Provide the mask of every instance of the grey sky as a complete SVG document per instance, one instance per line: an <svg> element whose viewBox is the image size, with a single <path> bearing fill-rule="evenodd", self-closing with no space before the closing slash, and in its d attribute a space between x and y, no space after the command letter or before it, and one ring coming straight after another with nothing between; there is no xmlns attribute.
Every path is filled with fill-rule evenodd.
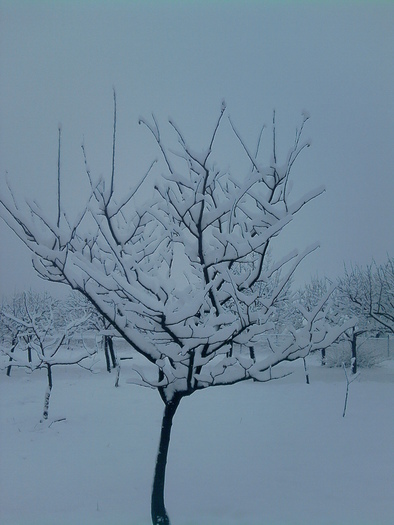
<svg viewBox="0 0 394 525"><path fill-rule="evenodd" d="M387 2L301 2L230 1L30 2L0 0L0 189L4 191L5 172L19 197L34 197L56 214L57 126L62 123L62 176L66 202L73 208L87 189L80 146L83 136L92 172L110 174L112 139L112 87L116 88L118 104L117 172L119 183L134 186L158 152L145 130L138 126L138 117L153 112L165 127L167 116L172 116L196 149L203 148L224 98L235 124L252 146L263 123L269 124L276 109L279 146L285 156L304 109L312 115L304 136L312 138L312 148L307 149L294 173L295 192L299 194L323 183L328 191L308 207L290 229L279 249L303 248L318 239L322 246L299 268L300 283L312 275L335 277L342 272L344 262L366 264L374 257L379 262L393 252L394 138L394 74L392 57L394 53L394 4ZM27 286L43 286L31 269L29 253L1 222L0 291L8 294Z"/></svg>

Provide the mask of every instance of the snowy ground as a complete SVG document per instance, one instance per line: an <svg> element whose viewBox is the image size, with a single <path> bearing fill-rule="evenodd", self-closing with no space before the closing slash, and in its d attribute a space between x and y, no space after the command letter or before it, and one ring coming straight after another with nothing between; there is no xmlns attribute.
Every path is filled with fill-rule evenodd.
<svg viewBox="0 0 394 525"><path fill-rule="evenodd" d="M394 373L393 362L387 361L378 368L362 371L359 380L351 384L346 418L342 417L345 389L344 372L340 369L325 369L311 362L311 385L305 385L301 361L294 364L295 373L285 379L264 384L247 383L199 392L183 401L175 417L167 475L167 506L173 525L388 525L394 524L393 455L394 433L393 415ZM130 361L126 361L122 371L120 388L113 388L115 377L103 371L93 374L75 367L54 369L54 383L49 422L66 416L66 420L44 427L39 424L46 381L44 372L29 374L14 369L10 378L0 372L0 522L4 525L147 525L150 521L150 493L163 404L155 391L125 383Z"/></svg>

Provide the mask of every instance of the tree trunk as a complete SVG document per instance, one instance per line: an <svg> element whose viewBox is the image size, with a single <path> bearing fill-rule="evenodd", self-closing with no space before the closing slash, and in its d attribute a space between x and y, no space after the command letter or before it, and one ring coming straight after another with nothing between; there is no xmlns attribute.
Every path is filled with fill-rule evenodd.
<svg viewBox="0 0 394 525"><path fill-rule="evenodd" d="M112 336L107 336L108 338L108 347L111 360L112 364L112 368L116 368L117 366L117 362L114 349L113 340Z"/></svg>
<svg viewBox="0 0 394 525"><path fill-rule="evenodd" d="M357 333L353 333L351 344L352 357L351 358L351 370L352 374L356 374L357 372Z"/></svg>
<svg viewBox="0 0 394 525"><path fill-rule="evenodd" d="M153 525L170 525L170 521L164 503L164 496L165 478L167 459L171 433L173 418L181 400L181 395L173 399L168 403L165 406L162 422L159 447L156 462L151 501L151 516Z"/></svg>
<svg viewBox="0 0 394 525"><path fill-rule="evenodd" d="M120 372L121 370L120 366L120 362L121 361L117 362L116 369L117 373L116 376L115 387L119 387Z"/></svg>
<svg viewBox="0 0 394 525"><path fill-rule="evenodd" d="M51 365L47 363L47 374L48 384L45 395L44 403L43 416L43 420L47 420L48 419L49 407L50 398L52 387L52 374Z"/></svg>
<svg viewBox="0 0 394 525"><path fill-rule="evenodd" d="M13 338L12 345L13 345L10 351L11 354L14 353L15 349L17 345L17 341L14 339ZM9 378L10 377L12 365L8 365L6 374ZM10 355L9 358L9 362L12 362L13 359Z"/></svg>
<svg viewBox="0 0 394 525"><path fill-rule="evenodd" d="M12 364L8 365L6 373L6 374L9 378L11 374L11 371L12 365L10 365ZM9 362L12 362L13 359L10 355L9 360ZM13 347L11 350L11 353L13 353L14 349Z"/></svg>
<svg viewBox="0 0 394 525"><path fill-rule="evenodd" d="M305 371L306 384L310 384L308 368L307 367L306 359L304 358L303 357L304 373Z"/></svg>
<svg viewBox="0 0 394 525"><path fill-rule="evenodd" d="M106 367L108 372L110 373L111 371L110 359L109 352L108 342L108 338L105 334L104 339L104 350L106 362Z"/></svg>
<svg viewBox="0 0 394 525"><path fill-rule="evenodd" d="M324 348L325 349L321 349L321 365L324 366L326 365L326 349Z"/></svg>
<svg viewBox="0 0 394 525"><path fill-rule="evenodd" d="M30 346L31 336L29 335L24 338L27 345L27 349L28 361L30 363L32 362L31 345Z"/></svg>

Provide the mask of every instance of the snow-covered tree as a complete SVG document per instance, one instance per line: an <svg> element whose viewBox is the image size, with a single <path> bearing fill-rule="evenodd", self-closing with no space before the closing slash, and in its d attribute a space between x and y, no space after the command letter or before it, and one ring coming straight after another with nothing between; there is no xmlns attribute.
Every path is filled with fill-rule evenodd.
<svg viewBox="0 0 394 525"><path fill-rule="evenodd" d="M365 333L394 332L394 259L389 257L386 263L379 265L373 262L365 268L356 266L349 270L345 267L345 275L339 279L337 298L337 309L357 317L357 323L349 330L345 334L351 345L352 354L351 363L352 374L357 372L357 339Z"/></svg>
<svg viewBox="0 0 394 525"><path fill-rule="evenodd" d="M373 311L374 318L384 327L384 331L394 333L394 257L388 256L387 261L376 268L376 279L378 283L378 287L379 291L375 309Z"/></svg>
<svg viewBox="0 0 394 525"><path fill-rule="evenodd" d="M170 523L164 502L165 473L173 419L182 398L209 387L234 384L246 380L267 381L275 377L274 367L281 362L305 357L310 351L327 346L352 323L334 327L328 326L322 307L328 297L323 297L311 311L304 310L304 321L301 328L289 328L290 341L255 359L236 350L240 345L252 346L256 338L274 328L276 302L303 258L316 248L316 244L299 254L296 250L265 268L265 263L269 248L274 248L276 239L306 204L325 190L319 188L296 200L290 198L292 169L301 152L310 145L301 138L308 116L304 115L293 145L282 163L277 158L274 123L272 156L266 166L260 160L260 136L254 152L243 139L230 118L225 119L226 109L224 102L204 149L194 150L172 120L168 122L177 139L174 146L167 146L155 118L140 121L154 138L161 153L161 160L153 163L143 180L145 188L152 179L148 203L140 191L142 183L125 195L116 192L115 169L116 102L115 104L112 171L108 179L94 181L85 156L86 171L91 185L91 194L87 205L76 220L71 221L59 203L57 219L52 220L36 203L28 202L27 212L17 201L15 195L1 199L2 216L33 254L33 265L42 278L66 284L85 295L131 346L145 358L149 366L135 370L135 382L156 388L164 404L164 411L151 500L152 521L154 525ZM215 160L215 146L226 123L234 141L226 147L238 150L245 160L243 172L232 173L221 168ZM256 283L268 283L279 275L275 284L263 298L255 290Z"/></svg>
<svg viewBox="0 0 394 525"><path fill-rule="evenodd" d="M4 298L0 311L0 342L3 348L6 348L8 355L7 377L11 375L12 363L13 360L12 355L20 342L23 341L24 346L26 353L27 362L31 363L32 359L30 342L31 336L25 330L23 326L16 320L25 317L25 303L23 294L15 294L9 302Z"/></svg>
<svg viewBox="0 0 394 525"><path fill-rule="evenodd" d="M336 344L346 340L350 345L351 355L351 369L354 374L357 372L357 344L359 336L373 329L373 327L366 317L357 312L338 286L333 291L328 302L325 306L326 310L326 317L331 325L340 324L348 319L352 318L356 321L353 326L341 334ZM333 284L326 278L313 277L311 281L297 291L297 302L309 311L314 308L319 301L326 295L328 290ZM293 309L293 315L294 323L297 327L303 322L300 310L296 305ZM326 347L321 348L321 360L323 366L326 362Z"/></svg>
<svg viewBox="0 0 394 525"><path fill-rule="evenodd" d="M69 316L79 315L81 317L86 316L87 312L89 315L87 321L84 326L84 330L96 336L99 340L101 339L106 362L107 371L111 373L111 369L115 368L119 371L119 363L115 353L113 339L114 335L118 334L106 317L104 317L86 297L77 291L72 290L67 299L62 306L63 312Z"/></svg>
<svg viewBox="0 0 394 525"><path fill-rule="evenodd" d="M389 258L387 262L379 266L373 263L365 268L356 266L349 270L345 267L344 276L338 279L337 286L326 306L327 311L326 315L331 324L341 323L347 319L352 318L356 320L355 324L341 335L341 341L345 340L349 343L351 352L351 370L354 375L357 371L358 364L357 353L359 338L367 334L373 335L382 332L391 332L393 328L394 310L393 260ZM320 279L316 277L297 292L297 301L309 310L315 306L327 292L332 283L327 279ZM303 320L296 306L293 310L293 322L298 327ZM322 348L322 358L324 363L326 349Z"/></svg>
<svg viewBox="0 0 394 525"><path fill-rule="evenodd" d="M5 340L0 346L0 350L3 355L9 358L10 363L7 368L7 375L9 375L10 366L22 367L31 371L39 369L45 369L47 374L47 386L45 395L42 420L48 420L50 398L53 386L53 368L62 365L81 365L85 360L93 355L87 349L71 352L68 348L68 342L88 319L88 314L80 316L74 314L71 319L65 319L64 314L60 307L60 301L55 300L47 293L37 293L30 291L19 294L14 298L11 305L3 305L1 316L2 322L12 327L13 332L11 348ZM28 359L21 357L25 351L28 355Z"/></svg>
<svg viewBox="0 0 394 525"><path fill-rule="evenodd" d="M379 329L383 332L394 333L394 258L389 257L385 263L378 265L374 262L364 268L359 266L352 267L349 271L346 267L344 277L340 279L339 288L344 301L346 301L359 318L363 318L377 329Z"/></svg>
<svg viewBox="0 0 394 525"><path fill-rule="evenodd" d="M290 305L287 308L289 318L295 327L300 327L304 322L304 316L301 309L306 309L308 312L313 310L323 297L327 295L332 287L332 283L326 278L320 278L315 276L302 287L295 292ZM326 318L331 325L337 324L341 324L342 320L338 318L338 312L335 306L335 298L337 290L335 289L331 292L329 301L325 305L325 312ZM321 362L324 367L326 361L326 347L321 348Z"/></svg>

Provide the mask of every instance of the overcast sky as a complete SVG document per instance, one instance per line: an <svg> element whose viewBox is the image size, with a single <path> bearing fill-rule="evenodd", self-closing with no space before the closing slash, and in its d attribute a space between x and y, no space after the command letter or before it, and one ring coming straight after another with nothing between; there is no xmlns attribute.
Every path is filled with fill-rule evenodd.
<svg viewBox="0 0 394 525"><path fill-rule="evenodd" d="M304 109L312 115L304 136L312 139L312 147L306 150L293 176L295 191L300 194L324 183L327 192L302 212L278 249L303 248L317 240L322 246L300 267L299 278L301 283L313 275L335 277L343 271L343 264L382 262L388 253L393 255L394 149L394 2L362 1L201 1L40 1L0 0L0 187L3 192L6 173L20 201L25 196L34 197L56 216L57 128L62 125L62 176L66 200L72 208L87 188L80 145L84 141L91 170L96 174L110 174L112 130L112 88L116 87L118 107L117 176L125 185L134 186L157 154L154 143L138 123L138 117L155 114L164 127L168 116L173 117L195 149L204 148L223 99L244 139L254 146L261 124L270 123L275 108L280 152L285 156ZM0 284L2 293L9 294L30 286L36 289L43 284L32 272L29 253L1 221Z"/></svg>

